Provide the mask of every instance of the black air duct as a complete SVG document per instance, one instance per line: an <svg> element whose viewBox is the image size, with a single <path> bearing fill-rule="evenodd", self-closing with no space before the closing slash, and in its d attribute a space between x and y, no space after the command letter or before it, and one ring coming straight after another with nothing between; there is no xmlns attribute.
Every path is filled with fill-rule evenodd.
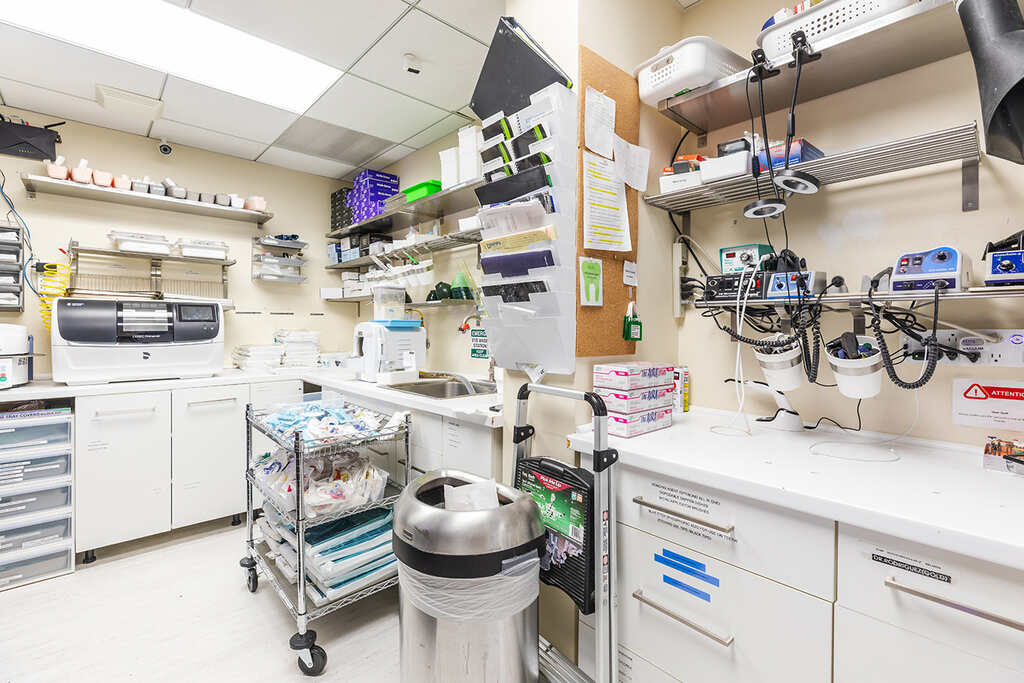
<svg viewBox="0 0 1024 683"><path fill-rule="evenodd" d="M957 0L956 8L964 28L976 69L988 153L1024 165L1024 22L1017 0Z"/></svg>

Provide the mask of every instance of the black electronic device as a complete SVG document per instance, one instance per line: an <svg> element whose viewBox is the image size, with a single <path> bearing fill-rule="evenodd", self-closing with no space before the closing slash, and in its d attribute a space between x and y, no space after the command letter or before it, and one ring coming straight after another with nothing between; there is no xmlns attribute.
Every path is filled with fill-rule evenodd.
<svg viewBox="0 0 1024 683"><path fill-rule="evenodd" d="M766 274L760 270L755 272L733 273L708 277L705 284L704 295L704 300L711 302L736 302L738 296L741 300L754 301L760 301L764 299L764 291L766 284ZM750 285L750 278L754 280Z"/></svg>
<svg viewBox="0 0 1024 683"><path fill-rule="evenodd" d="M540 577L543 583L560 588L571 598L583 614L592 614L595 608L594 601L593 503L594 477L591 471L570 466L556 460L545 458L527 458L516 461L515 488L529 493L540 510L543 523L555 538L549 537L549 543L560 543L575 550L566 554L562 562L552 561L548 568L541 570Z"/></svg>
<svg viewBox="0 0 1024 683"><path fill-rule="evenodd" d="M61 142L60 134L52 128L63 125L64 121L43 127L39 127L2 120L0 124L0 154L8 155L40 160L47 159L55 159L57 155L55 148L56 144Z"/></svg>

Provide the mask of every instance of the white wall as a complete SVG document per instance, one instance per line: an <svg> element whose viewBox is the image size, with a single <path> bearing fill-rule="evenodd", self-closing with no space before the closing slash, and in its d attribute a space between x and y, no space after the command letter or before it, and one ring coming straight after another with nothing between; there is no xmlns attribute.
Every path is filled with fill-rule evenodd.
<svg viewBox="0 0 1024 683"><path fill-rule="evenodd" d="M265 196L275 217L261 231L255 224L43 194L29 200L18 173L45 174L42 162L8 156L0 157L0 167L7 176L6 190L31 229L37 259L67 262L58 249L66 249L72 238L84 246L109 247L108 231L115 230L163 234L168 236L220 240L230 244L230 256L239 262L229 269L229 294L239 311L258 311L258 315L225 314L226 354L238 343L270 343L274 328L314 328L322 331L322 346L328 350L350 349L355 307L351 304L331 304L320 301L318 288L338 283L337 274L323 270L327 262L325 234L330 226L330 193L341 185L338 181L178 145L171 157L160 156L152 139L70 121L60 129L63 142L57 149L74 166L80 157L88 158L93 168L159 179L169 175L179 184L207 191ZM252 236L295 232L311 244L305 255L312 262L304 271L310 279L303 285L256 282L251 280ZM38 299L26 288L24 313L0 313L0 322L24 324L37 339L37 352L49 355L49 339L39 316ZM3 113L38 123L60 120L52 116L2 107ZM47 374L51 364L47 355L37 360L37 373Z"/></svg>

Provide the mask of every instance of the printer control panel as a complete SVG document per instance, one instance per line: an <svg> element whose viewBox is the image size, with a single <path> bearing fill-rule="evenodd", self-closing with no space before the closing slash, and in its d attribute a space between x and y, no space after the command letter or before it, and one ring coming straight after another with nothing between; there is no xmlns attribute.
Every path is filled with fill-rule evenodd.
<svg viewBox="0 0 1024 683"><path fill-rule="evenodd" d="M189 302L91 300L63 299L57 303L56 322L60 337L69 342L88 344L134 344L197 342L217 339L221 324L219 307L216 303Z"/></svg>

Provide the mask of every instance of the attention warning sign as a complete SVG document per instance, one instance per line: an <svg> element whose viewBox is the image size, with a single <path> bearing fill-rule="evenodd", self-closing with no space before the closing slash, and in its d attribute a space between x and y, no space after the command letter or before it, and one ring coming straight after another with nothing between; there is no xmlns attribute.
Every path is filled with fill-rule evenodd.
<svg viewBox="0 0 1024 683"><path fill-rule="evenodd" d="M1024 383L1005 381L957 379L953 384L953 420L954 424L1018 431L1024 431Z"/></svg>

